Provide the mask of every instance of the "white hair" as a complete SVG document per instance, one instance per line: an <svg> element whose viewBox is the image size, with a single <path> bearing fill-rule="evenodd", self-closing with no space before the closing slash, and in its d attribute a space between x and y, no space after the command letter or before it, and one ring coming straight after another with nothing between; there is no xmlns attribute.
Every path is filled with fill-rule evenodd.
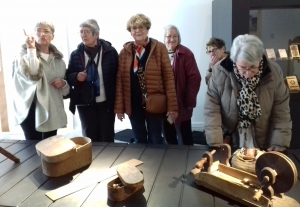
<svg viewBox="0 0 300 207"><path fill-rule="evenodd" d="M256 62L261 60L263 55L265 54L264 49L263 43L262 42L257 36L253 35L246 34L244 35L240 35L236 37L233 41L230 53L230 57L233 62L241 61L245 62L249 64L255 64Z"/></svg>

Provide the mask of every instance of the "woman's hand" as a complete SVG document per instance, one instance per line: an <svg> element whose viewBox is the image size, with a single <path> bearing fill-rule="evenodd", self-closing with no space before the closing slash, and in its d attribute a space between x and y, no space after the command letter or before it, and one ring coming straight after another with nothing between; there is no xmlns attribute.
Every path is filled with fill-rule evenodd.
<svg viewBox="0 0 300 207"><path fill-rule="evenodd" d="M274 146L269 148L268 147L267 151L271 151L284 152L285 150L285 148L284 147L280 147L276 146L275 148Z"/></svg>
<svg viewBox="0 0 300 207"><path fill-rule="evenodd" d="M87 76L86 70L82 71L84 72L79 72L77 75L77 80L82 82L86 80Z"/></svg>
<svg viewBox="0 0 300 207"><path fill-rule="evenodd" d="M64 79L58 78L56 79L54 79L51 84L54 88L59 89L63 88L66 84L66 81L62 80Z"/></svg>
<svg viewBox="0 0 300 207"><path fill-rule="evenodd" d="M35 49L35 38L33 36L29 35L27 35L25 31L24 29L25 39L25 43L28 49L29 48Z"/></svg>
<svg viewBox="0 0 300 207"><path fill-rule="evenodd" d="M124 114L117 114L117 117L122 123L123 119L125 119L125 118Z"/></svg>
<svg viewBox="0 0 300 207"><path fill-rule="evenodd" d="M219 60L217 56L212 56L211 60L209 64L210 68L214 68L213 67Z"/></svg>
<svg viewBox="0 0 300 207"><path fill-rule="evenodd" d="M167 112L166 116L170 116L172 119L174 123L178 115L178 113L173 111L168 111L170 112Z"/></svg>

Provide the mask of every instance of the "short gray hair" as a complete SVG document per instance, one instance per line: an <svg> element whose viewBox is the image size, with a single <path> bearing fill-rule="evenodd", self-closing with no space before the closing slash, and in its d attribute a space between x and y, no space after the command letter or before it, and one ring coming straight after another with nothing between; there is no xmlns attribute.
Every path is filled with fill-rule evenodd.
<svg viewBox="0 0 300 207"><path fill-rule="evenodd" d="M85 27L89 28L94 36L95 33L99 33L100 29L98 24L96 20L94 19L89 19L85 21L80 24L80 28Z"/></svg>
<svg viewBox="0 0 300 207"><path fill-rule="evenodd" d="M50 28L50 29L53 35L55 31L55 28L53 24L49 22L45 21L39 21L41 22L37 22L35 26L34 30L37 30L38 27L42 25L43 26Z"/></svg>
<svg viewBox="0 0 300 207"><path fill-rule="evenodd" d="M167 31L172 30L170 29L174 29L176 32L178 36L178 44L182 43L181 42L181 36L178 28L174 25L171 24L164 27L164 38L163 38L165 41Z"/></svg>
<svg viewBox="0 0 300 207"><path fill-rule="evenodd" d="M262 42L257 36L253 35L246 34L244 35L240 35L236 37L233 41L230 54L230 57L233 62L239 61L243 61L249 64L253 64L256 62L261 60L263 55L265 54L264 49L263 43Z"/></svg>

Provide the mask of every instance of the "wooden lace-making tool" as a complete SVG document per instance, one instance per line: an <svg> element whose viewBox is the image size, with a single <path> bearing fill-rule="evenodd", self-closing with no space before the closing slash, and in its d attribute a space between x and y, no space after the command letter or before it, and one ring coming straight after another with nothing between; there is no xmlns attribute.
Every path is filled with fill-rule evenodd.
<svg viewBox="0 0 300 207"><path fill-rule="evenodd" d="M20 163L20 159L15 156L6 150L1 147L0 148L0 153L7 157L8 158L16 163Z"/></svg>
<svg viewBox="0 0 300 207"><path fill-rule="evenodd" d="M291 189L296 184L298 175L297 170L293 162L284 154L277 152L265 152L257 158L255 166L256 175L231 167L228 162L229 157L227 152L231 151L230 146L226 144L223 144L215 151L203 153L203 159L196 163L195 168L191 172L195 179L195 183L205 187L221 194L244 205L252 207L279 207L283 206L288 207L300 207L299 203L293 199L283 194ZM221 156L220 162L213 162L212 156L215 152L219 152Z"/></svg>

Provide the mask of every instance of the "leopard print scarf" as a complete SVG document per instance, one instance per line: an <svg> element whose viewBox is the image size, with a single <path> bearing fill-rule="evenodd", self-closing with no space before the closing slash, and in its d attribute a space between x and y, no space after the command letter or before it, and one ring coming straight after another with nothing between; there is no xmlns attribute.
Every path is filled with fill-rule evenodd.
<svg viewBox="0 0 300 207"><path fill-rule="evenodd" d="M263 61L260 62L259 70L258 74L251 78L245 78L238 73L235 63L233 66L234 66L234 73L242 87L237 97L237 104L239 108L239 128L247 128L251 125L251 121L260 116L261 116L261 108L259 103L258 98L255 92L256 87L259 82L262 72L263 65Z"/></svg>

